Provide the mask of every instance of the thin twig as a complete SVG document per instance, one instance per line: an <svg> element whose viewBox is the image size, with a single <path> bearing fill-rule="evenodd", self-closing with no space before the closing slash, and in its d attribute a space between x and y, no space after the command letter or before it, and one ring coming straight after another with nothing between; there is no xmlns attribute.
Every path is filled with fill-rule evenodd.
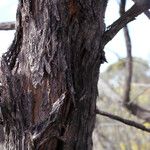
<svg viewBox="0 0 150 150"><path fill-rule="evenodd" d="M132 52L132 48L131 41L128 28L127 25L123 28L124 30L124 35L126 43L126 49L127 53L126 62L126 76L124 89L123 103L125 107L129 112L130 110L130 113L139 117L145 117L147 118L145 120L149 122L150 120L150 118L148 114L150 113L150 111L147 111L138 105L133 103L134 102L131 102L130 94L131 92L131 87L133 72L133 67ZM125 10L126 0L121 0L120 7L120 15L123 16L125 12ZM146 113L146 116L144 115L145 113L143 112L147 112Z"/></svg>
<svg viewBox="0 0 150 150"><path fill-rule="evenodd" d="M126 73L124 91L123 101L125 106L130 102L130 98L131 86L133 71L133 67L132 52L131 37L130 39L129 31L127 25L125 25L123 29L124 33L126 48L127 53L126 62ZM120 15L123 16L125 12L126 0L121 0L120 7Z"/></svg>
<svg viewBox="0 0 150 150"><path fill-rule="evenodd" d="M125 124L136 128L150 133L150 128L146 128L145 126L141 124L131 120L125 119L119 116L111 114L107 112L102 111L98 109L96 110L96 114L98 114L104 116L105 116L111 119L116 120Z"/></svg>
<svg viewBox="0 0 150 150"><path fill-rule="evenodd" d="M3 22L5 23L0 23L0 30L15 30L15 22Z"/></svg>

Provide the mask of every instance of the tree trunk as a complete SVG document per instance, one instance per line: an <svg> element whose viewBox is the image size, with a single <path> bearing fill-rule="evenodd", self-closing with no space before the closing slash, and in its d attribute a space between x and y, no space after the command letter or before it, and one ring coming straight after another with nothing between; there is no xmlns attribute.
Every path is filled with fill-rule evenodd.
<svg viewBox="0 0 150 150"><path fill-rule="evenodd" d="M105 61L103 49L101 42L104 29L104 16L106 5L106 1L98 0L58 0L20 0L17 13L17 22L15 38L7 53L4 54L1 63L3 92L1 98L1 106L3 118L3 124L5 135L5 150L29 150L33 149L44 150L92 150L92 132L94 127L96 114L95 114L97 91L97 84L100 64Z"/></svg>

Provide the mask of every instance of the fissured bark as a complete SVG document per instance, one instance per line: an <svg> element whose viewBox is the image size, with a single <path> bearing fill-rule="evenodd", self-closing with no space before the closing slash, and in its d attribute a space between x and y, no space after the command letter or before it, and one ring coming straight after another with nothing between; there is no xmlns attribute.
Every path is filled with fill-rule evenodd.
<svg viewBox="0 0 150 150"><path fill-rule="evenodd" d="M106 1L98 0L46 0L20 0L17 13L17 24L15 37L13 42L7 53L4 54L1 62L2 74L2 85L4 88L2 94L1 106L3 117L3 123L5 135L5 149L10 150L28 150L32 149L45 150L92 150L92 132L94 127L96 114L95 114L97 91L97 84L100 64L105 61L103 49L101 43L102 39L101 38L104 31L104 16L106 5Z"/></svg>

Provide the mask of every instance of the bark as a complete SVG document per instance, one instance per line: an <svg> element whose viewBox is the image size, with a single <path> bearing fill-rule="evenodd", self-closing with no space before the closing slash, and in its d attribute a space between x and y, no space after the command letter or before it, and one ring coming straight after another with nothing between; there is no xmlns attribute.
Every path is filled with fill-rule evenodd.
<svg viewBox="0 0 150 150"><path fill-rule="evenodd" d="M138 4L138 3L141 4L139 3L143 4L141 3L146 3L146 5L150 5L150 4L149 0L139 1L141 0L133 0L134 2ZM149 10L145 10L147 11L144 11L144 13L150 20L150 11Z"/></svg>
<svg viewBox="0 0 150 150"><path fill-rule="evenodd" d="M107 1L97 0L46 0L20 0L17 13L16 32L13 42L8 51L4 54L1 62L2 80L2 91L0 104L2 113L1 121L4 129L5 143L5 149L10 150L28 150L35 149L42 150L46 149L53 150L92 150L92 132L94 127L97 91L97 84L99 73L99 68L102 63L106 61L103 49L106 44L110 41L121 28L145 10L149 8L149 4L142 7L135 5L121 17L111 25L109 29L104 33L105 28L104 21L104 15Z"/></svg>
<svg viewBox="0 0 150 150"><path fill-rule="evenodd" d="M95 122L95 115L97 91L97 84L99 73L99 65L105 61L103 49L104 44L101 44L103 32L104 32L104 16L106 5L106 1L88 0L87 1L81 0L59 0L61 1L51 0L46 1L40 0L20 0L17 13L16 32L14 40L8 51L3 56L1 63L3 92L1 98L1 104L3 125L5 134L5 149L10 150L29 150L33 149L44 150L92 150L92 133Z"/></svg>

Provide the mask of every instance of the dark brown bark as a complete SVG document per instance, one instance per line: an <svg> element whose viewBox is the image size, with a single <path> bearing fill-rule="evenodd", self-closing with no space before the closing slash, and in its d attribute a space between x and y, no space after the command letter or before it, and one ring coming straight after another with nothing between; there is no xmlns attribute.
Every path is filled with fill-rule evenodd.
<svg viewBox="0 0 150 150"><path fill-rule="evenodd" d="M127 12L125 16L112 25L110 29L104 33L105 28L104 21L104 16L107 0L103 1L97 0L46 0L20 0L17 13L16 30L15 37L11 46L8 51L4 54L1 62L2 78L2 83L3 91L1 97L2 122L5 134L5 148L8 150L29 150L33 149L44 150L92 150L92 132L94 127L96 112L97 83L99 74L99 68L102 63L106 61L103 49L106 43L110 41L121 28L144 10L137 7L130 9L138 12L132 15L131 11Z"/></svg>
<svg viewBox="0 0 150 150"><path fill-rule="evenodd" d="M150 5L150 4L149 0L142 0L144 1L137 0L133 0L134 2L138 4L139 3L140 4L145 3L146 5ZM147 11L144 11L144 13L150 20L150 11L149 10L145 10Z"/></svg>
<svg viewBox="0 0 150 150"><path fill-rule="evenodd" d="M79 0L81 1L71 0L66 1L64 0L57 1L51 0L47 1L39 0L25 0L27 1L20 0L17 15L17 19L16 34L13 42L8 52L4 54L1 64L2 72L2 85L4 88L2 94L1 105L3 117L3 123L5 135L5 148L8 150L12 149L17 150L37 149L42 150L92 150L92 133L95 121L95 109L97 93L97 84L100 64L105 61L103 49L101 45L101 40L104 30L104 21L103 21L106 5L106 1L99 1L95 0L89 1Z"/></svg>

